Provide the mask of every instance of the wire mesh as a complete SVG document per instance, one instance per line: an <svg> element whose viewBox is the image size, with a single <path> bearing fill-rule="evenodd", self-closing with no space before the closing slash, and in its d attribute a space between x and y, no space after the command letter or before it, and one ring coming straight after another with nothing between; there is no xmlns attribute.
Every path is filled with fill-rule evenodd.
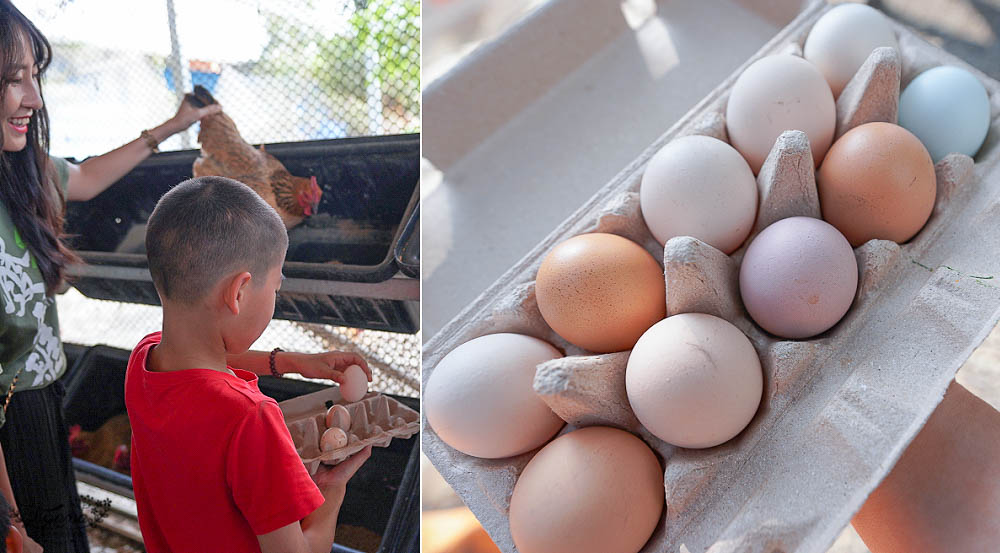
<svg viewBox="0 0 1000 553"><path fill-rule="evenodd" d="M283 350L313 353L335 350L356 352L367 360L373 374L370 390L410 397L419 397L420 333L414 335L280 320L272 320L261 336L250 349L267 351L280 346ZM130 350L147 334L160 330L162 325L162 308L155 306L109 301L87 298L74 289L56 297L59 313L61 337L64 342L87 346L99 344ZM307 379L295 374L286 374L286 378L297 378L332 384L331 381Z"/></svg>
<svg viewBox="0 0 1000 553"><path fill-rule="evenodd" d="M420 52L420 0L18 0L17 5L45 33L53 48L53 61L42 84L51 119L53 155L79 158L99 154L135 139L141 130L160 124L174 114L184 94L197 84L208 88L236 123L245 140L253 144L419 132ZM160 144L163 150L196 148L197 125Z"/></svg>
<svg viewBox="0 0 1000 553"><path fill-rule="evenodd" d="M197 85L207 87L238 126L243 139L254 144L419 132L420 0L14 0L51 42L53 59L42 83L51 123L51 153L58 156L82 158L103 153L135 139L141 130L159 125L175 113L183 95ZM373 370L373 390L412 396L418 396L419 336L274 320L253 348L267 350L277 347L292 351L317 352L334 349L356 351L367 359ZM130 350L143 336L160 328L162 317L160 307L89 299L72 290L58 297L63 341L85 345L101 343ZM197 148L197 125L161 143L161 150Z"/></svg>

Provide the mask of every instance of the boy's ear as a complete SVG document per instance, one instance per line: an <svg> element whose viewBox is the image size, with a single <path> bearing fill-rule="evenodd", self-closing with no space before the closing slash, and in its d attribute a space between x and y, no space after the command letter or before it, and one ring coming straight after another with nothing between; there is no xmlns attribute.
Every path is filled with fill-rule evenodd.
<svg viewBox="0 0 1000 553"><path fill-rule="evenodd" d="M240 304L243 300L246 286L248 286L252 278L249 272L244 271L233 276L228 282L223 289L224 297L223 299L226 306L233 315L239 315L240 309Z"/></svg>
<svg viewBox="0 0 1000 553"><path fill-rule="evenodd" d="M21 534L13 524L9 527L5 545L7 553L22 553L23 549L23 540Z"/></svg>

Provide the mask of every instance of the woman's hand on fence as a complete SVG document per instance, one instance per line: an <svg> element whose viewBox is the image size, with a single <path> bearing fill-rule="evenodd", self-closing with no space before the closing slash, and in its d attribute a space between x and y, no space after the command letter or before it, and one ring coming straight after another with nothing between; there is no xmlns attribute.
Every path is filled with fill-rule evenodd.
<svg viewBox="0 0 1000 553"><path fill-rule="evenodd" d="M176 113L168 122L170 129L174 133L180 132L187 129L194 123L209 115L219 113L223 110L220 104L214 104L206 106L202 108L198 108L186 101L182 101Z"/></svg>

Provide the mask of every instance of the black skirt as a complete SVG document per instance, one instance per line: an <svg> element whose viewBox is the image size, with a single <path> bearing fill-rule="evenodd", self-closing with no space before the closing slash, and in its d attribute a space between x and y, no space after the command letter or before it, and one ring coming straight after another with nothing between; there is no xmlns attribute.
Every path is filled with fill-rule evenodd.
<svg viewBox="0 0 1000 553"><path fill-rule="evenodd" d="M61 382L57 381L42 389L19 391L15 390L6 414L6 422L0 429L0 439L13 492L28 536L43 546L46 553L89 553L85 523L76 487L62 402L66 391Z"/></svg>

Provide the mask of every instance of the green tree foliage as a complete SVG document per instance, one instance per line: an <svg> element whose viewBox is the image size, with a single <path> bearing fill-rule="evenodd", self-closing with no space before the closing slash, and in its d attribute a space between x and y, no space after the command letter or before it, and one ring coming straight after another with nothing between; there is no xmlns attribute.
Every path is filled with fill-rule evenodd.
<svg viewBox="0 0 1000 553"><path fill-rule="evenodd" d="M344 122L350 136L371 135L372 106L368 91L376 90L381 92L380 104L386 132L419 132L420 60L420 0L356 0L343 8L354 12L349 16L350 28L333 36L325 36L306 22L296 21L279 11L266 13L271 39L260 60L243 68L259 75L279 76L287 79L290 86L315 86L321 90L319 101L339 120Z"/></svg>

